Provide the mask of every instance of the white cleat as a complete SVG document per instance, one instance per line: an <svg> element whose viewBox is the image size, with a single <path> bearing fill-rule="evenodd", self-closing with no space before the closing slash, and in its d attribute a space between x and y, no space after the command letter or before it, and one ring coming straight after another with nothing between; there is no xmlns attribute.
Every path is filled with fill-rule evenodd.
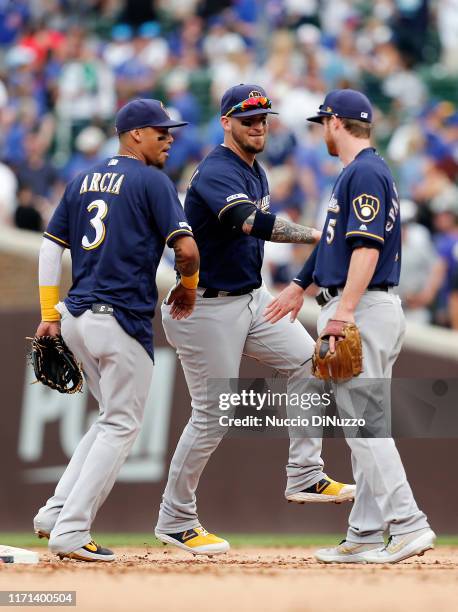
<svg viewBox="0 0 458 612"><path fill-rule="evenodd" d="M351 542L344 540L336 547L319 549L315 553L315 558L322 563L366 563L364 556L364 553L380 550L383 546L383 543L368 543L364 544Z"/></svg>
<svg viewBox="0 0 458 612"><path fill-rule="evenodd" d="M416 555L421 556L428 550L433 549L436 539L435 533L429 528L425 528L408 534L396 535L390 537L386 546L378 550L366 552L363 556L366 563L396 563Z"/></svg>

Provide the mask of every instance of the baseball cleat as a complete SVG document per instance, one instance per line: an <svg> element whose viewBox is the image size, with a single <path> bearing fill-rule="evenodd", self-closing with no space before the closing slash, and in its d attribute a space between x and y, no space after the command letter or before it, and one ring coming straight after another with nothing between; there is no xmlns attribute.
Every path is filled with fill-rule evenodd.
<svg viewBox="0 0 458 612"><path fill-rule="evenodd" d="M331 502L340 503L344 501L353 501L356 491L356 485L344 484L336 481L326 476L313 485L303 490L296 493L286 495L286 499L290 502L303 503L322 503Z"/></svg>
<svg viewBox="0 0 458 612"><path fill-rule="evenodd" d="M111 562L115 560L115 554L109 549L103 548L91 540L88 544L76 550L69 553L57 553L57 555L60 559L67 558L83 561L91 562L95 562L99 561L104 562Z"/></svg>
<svg viewBox="0 0 458 612"><path fill-rule="evenodd" d="M44 538L49 539L50 537L50 533L39 529L35 529L35 534L39 537L37 538L42 539Z"/></svg>
<svg viewBox="0 0 458 612"><path fill-rule="evenodd" d="M363 554L367 552L378 551L383 547L383 543L357 543L346 541L344 538L337 547L320 549L316 551L314 555L317 560L322 563L367 563Z"/></svg>
<svg viewBox="0 0 458 612"><path fill-rule="evenodd" d="M229 543L225 540L217 536L206 531L203 527L199 526L185 531L173 534L165 534L155 531L155 537L165 544L171 544L194 555L204 554L207 555L221 554L227 552L230 547Z"/></svg>
<svg viewBox="0 0 458 612"><path fill-rule="evenodd" d="M416 531L406 534L390 536L386 546L373 551L366 552L363 556L366 563L396 563L416 555L422 556L425 551L433 549L437 535L429 528Z"/></svg>

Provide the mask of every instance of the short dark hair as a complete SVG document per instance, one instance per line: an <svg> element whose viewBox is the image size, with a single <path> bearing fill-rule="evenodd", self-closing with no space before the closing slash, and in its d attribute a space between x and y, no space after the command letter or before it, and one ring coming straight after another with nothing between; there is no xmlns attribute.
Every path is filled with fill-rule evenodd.
<svg viewBox="0 0 458 612"><path fill-rule="evenodd" d="M358 138L370 138L371 134L371 124L366 122L355 119L341 118L342 123L344 127L349 133Z"/></svg>

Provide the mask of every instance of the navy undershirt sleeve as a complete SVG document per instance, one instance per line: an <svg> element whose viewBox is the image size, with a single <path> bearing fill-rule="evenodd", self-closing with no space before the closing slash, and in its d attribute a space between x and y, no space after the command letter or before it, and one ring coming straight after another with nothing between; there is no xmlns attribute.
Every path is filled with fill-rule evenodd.
<svg viewBox="0 0 458 612"><path fill-rule="evenodd" d="M317 244L301 270L296 276L293 281L305 290L307 287L313 283L313 273L314 273L317 256L318 248Z"/></svg>
<svg viewBox="0 0 458 612"><path fill-rule="evenodd" d="M363 237L357 237L359 238L350 239L349 242L351 246L352 250L363 247L370 248L374 248L380 251L384 245L375 241L376 240L367 239Z"/></svg>

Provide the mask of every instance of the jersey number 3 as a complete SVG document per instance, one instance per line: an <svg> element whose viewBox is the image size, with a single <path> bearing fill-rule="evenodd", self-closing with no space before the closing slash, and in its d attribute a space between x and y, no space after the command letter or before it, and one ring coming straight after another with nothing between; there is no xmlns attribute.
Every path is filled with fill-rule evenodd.
<svg viewBox="0 0 458 612"><path fill-rule="evenodd" d="M99 199L92 202L87 206L87 210L91 212L96 209L97 211L94 217L90 218L90 223L95 230L95 238L90 242L86 234L82 239L82 247L87 250L91 250L96 248L104 241L106 230L103 220L106 216L108 211L108 206L104 200Z"/></svg>

